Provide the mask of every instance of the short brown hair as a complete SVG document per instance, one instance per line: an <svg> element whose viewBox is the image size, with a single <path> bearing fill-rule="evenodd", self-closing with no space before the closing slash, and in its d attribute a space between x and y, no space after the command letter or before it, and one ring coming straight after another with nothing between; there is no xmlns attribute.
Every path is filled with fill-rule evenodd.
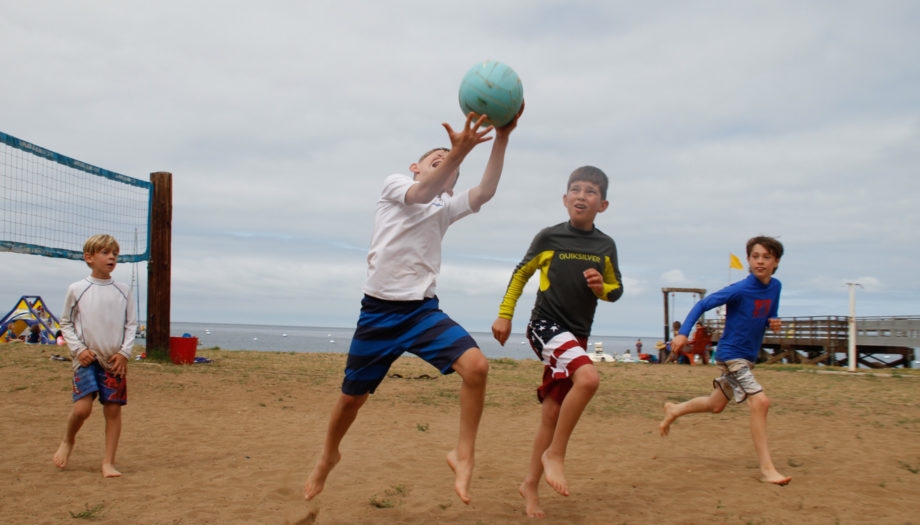
<svg viewBox="0 0 920 525"><path fill-rule="evenodd" d="M749 258L755 245L759 244L778 260L782 258L784 251L782 243L773 237L765 236L755 236L747 241L746 246L746 253Z"/></svg>
<svg viewBox="0 0 920 525"><path fill-rule="evenodd" d="M98 234L92 236L85 241L83 248L84 255L85 254L93 255L106 249L114 251L116 255L120 252L120 247L115 238L107 234Z"/></svg>
<svg viewBox="0 0 920 525"><path fill-rule="evenodd" d="M608 178L602 170L593 166L583 166L574 170L569 177L566 189L568 190L572 183L576 181L582 181L592 183L597 185L601 192L602 199L606 201L608 186Z"/></svg>

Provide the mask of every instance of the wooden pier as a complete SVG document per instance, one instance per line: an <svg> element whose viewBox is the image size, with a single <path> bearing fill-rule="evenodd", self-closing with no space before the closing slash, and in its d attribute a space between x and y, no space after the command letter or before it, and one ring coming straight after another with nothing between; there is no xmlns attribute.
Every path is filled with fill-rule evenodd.
<svg viewBox="0 0 920 525"><path fill-rule="evenodd" d="M767 329L762 345L760 356L763 363L783 363L823 364L833 366L848 366L849 316L827 316L823 317L783 317L780 334ZM915 358L915 348L920 348L920 316L902 316L898 317L856 317L856 359L859 365L874 368L910 367ZM724 326L724 321L708 319L704 322L713 335L713 344L716 344ZM899 357L891 362L880 359L880 355L895 355Z"/></svg>

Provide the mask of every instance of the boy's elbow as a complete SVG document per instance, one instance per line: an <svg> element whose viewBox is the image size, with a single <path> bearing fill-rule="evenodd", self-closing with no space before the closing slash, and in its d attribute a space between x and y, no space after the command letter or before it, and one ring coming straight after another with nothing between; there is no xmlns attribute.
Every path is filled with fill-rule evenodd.
<svg viewBox="0 0 920 525"><path fill-rule="evenodd" d="M623 287L619 286L608 293L606 299L610 302L614 302L621 298L623 294Z"/></svg>

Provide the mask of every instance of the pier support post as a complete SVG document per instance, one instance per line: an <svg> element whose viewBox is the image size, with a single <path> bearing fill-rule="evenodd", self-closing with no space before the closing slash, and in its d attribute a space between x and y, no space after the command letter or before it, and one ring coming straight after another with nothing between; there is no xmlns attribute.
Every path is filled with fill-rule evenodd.
<svg viewBox="0 0 920 525"><path fill-rule="evenodd" d="M857 335L856 331L855 308L855 287L861 285L858 283L850 282L846 283L849 288L849 308L848 331L848 372L855 372L857 368L856 347L856 341Z"/></svg>

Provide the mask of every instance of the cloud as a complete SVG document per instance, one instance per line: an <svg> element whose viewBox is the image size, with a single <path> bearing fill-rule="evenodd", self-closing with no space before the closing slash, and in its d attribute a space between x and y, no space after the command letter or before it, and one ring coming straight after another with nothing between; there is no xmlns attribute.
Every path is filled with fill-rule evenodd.
<svg viewBox="0 0 920 525"><path fill-rule="evenodd" d="M660 278L663 284L677 286L687 286L691 284L690 280L685 275L680 269L672 269L663 273Z"/></svg>

